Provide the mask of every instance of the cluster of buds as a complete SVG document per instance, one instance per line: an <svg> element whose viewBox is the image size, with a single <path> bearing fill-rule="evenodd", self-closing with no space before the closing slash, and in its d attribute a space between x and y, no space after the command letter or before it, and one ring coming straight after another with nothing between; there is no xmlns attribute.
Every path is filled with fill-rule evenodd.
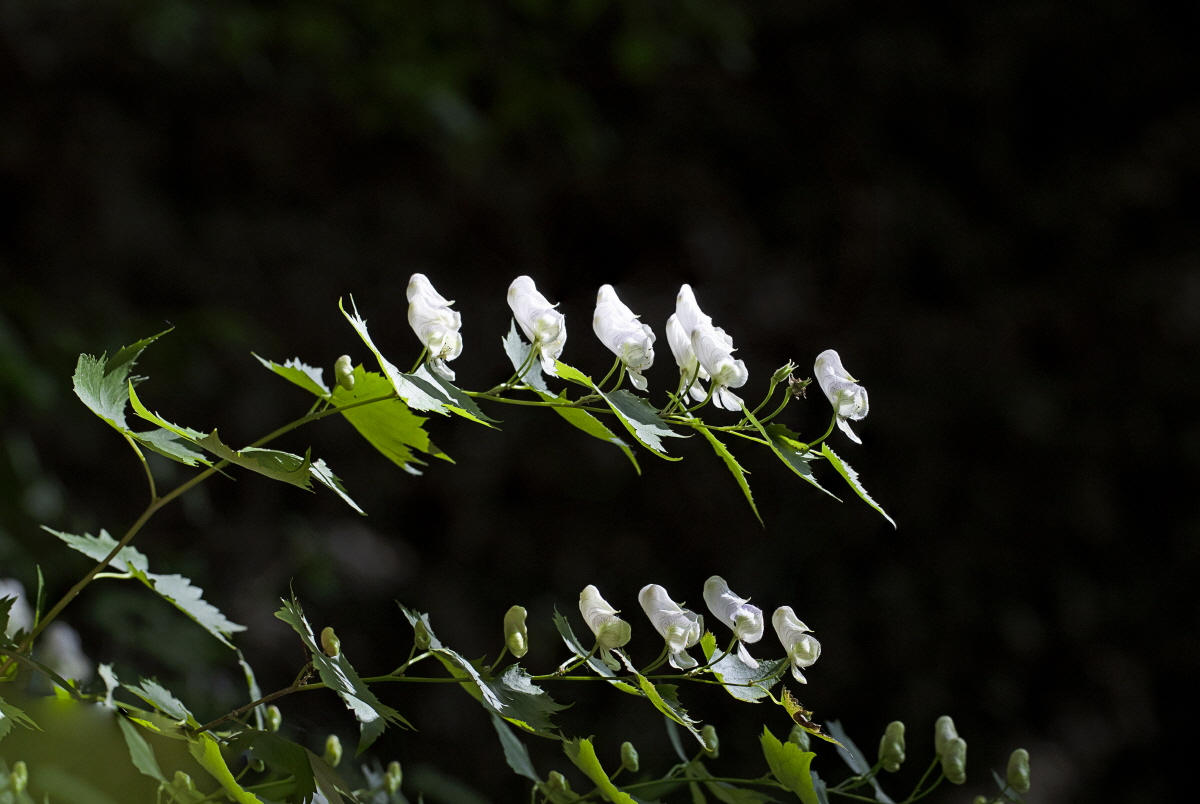
<svg viewBox="0 0 1200 804"><path fill-rule="evenodd" d="M742 410L742 399L731 390L746 385L749 375L744 361L733 358L733 338L700 309L691 286L683 284L677 296L675 312L666 321L666 336L680 373L679 393L701 403L710 398L717 407L732 411ZM616 356L634 387L644 392L649 385L644 374L654 363L656 334L619 297L612 285L604 284L598 291L592 326L599 341ZM425 275L417 273L411 276L407 291L409 324L426 350L431 371L450 381L456 376L447 364L462 352L461 317L433 287ZM557 377L556 363L563 351L567 336L565 315L538 290L532 278L520 275L511 283L506 297L515 321L531 344L531 356L546 374ZM868 411L867 391L846 372L836 351L826 350L819 355L813 367L816 379L837 414L838 425L853 441L861 443L846 421L863 419ZM347 390L353 385L348 362L335 374Z"/></svg>
<svg viewBox="0 0 1200 804"><path fill-rule="evenodd" d="M668 660L672 667L682 670L696 667L698 662L686 652L698 643L704 632L703 617L675 602L664 587L650 583L639 592L639 601L646 615L665 642ZM734 594L721 576L712 576L704 585L704 600L713 616L733 631L739 659L751 668L758 668L758 662L748 653L745 644L760 641L765 630L763 611ZM588 585L580 595L580 612L597 641L597 650L603 661L615 670L620 668L612 652L628 643L631 637L631 627L603 597L594 585ZM777 635L786 652L793 676L799 683L807 683L801 670L812 665L820 655L821 647L807 626L797 618L791 607L781 606L775 612L772 621Z"/></svg>

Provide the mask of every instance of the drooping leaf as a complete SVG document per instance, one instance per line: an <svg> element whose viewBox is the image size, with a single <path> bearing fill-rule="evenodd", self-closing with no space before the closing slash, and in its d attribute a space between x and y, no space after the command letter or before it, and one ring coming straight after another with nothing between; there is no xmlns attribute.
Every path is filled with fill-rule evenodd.
<svg viewBox="0 0 1200 804"><path fill-rule="evenodd" d="M422 381L415 381L411 375L405 375L393 364L385 358L375 345L368 332L365 321L359 314L351 296L353 314L347 312L339 299L339 308L367 346L377 359L384 374L401 400L414 410L438 412L443 415L449 415L444 398Z"/></svg>
<svg viewBox="0 0 1200 804"><path fill-rule="evenodd" d="M606 800L615 804L636 804L635 800L627 793L618 790L602 767L590 739L583 739L577 738L563 743L564 750L568 757L599 789Z"/></svg>
<svg viewBox="0 0 1200 804"><path fill-rule="evenodd" d="M822 453L860 497L892 524L895 529L897 524L868 494L859 481L858 473L854 470L831 450L826 442L821 445Z"/></svg>
<svg viewBox="0 0 1200 804"><path fill-rule="evenodd" d="M543 690L534 683L531 676L523 669L516 665L511 665L498 677L485 682L502 704L496 710L504 719L529 731L544 736L554 736L549 733L554 727L549 716L568 707L556 702Z"/></svg>
<svg viewBox="0 0 1200 804"><path fill-rule="evenodd" d="M138 442L157 453L171 459L189 466L195 466L199 464L207 465L211 464L202 451L195 449L192 443L169 430L161 427L155 430L140 433L136 432L129 433Z"/></svg>
<svg viewBox="0 0 1200 804"><path fill-rule="evenodd" d="M141 401L137 394L131 381L127 388L127 396L136 415L185 440L194 443L205 437L204 433L193 429L173 424L156 413L152 413Z"/></svg>
<svg viewBox="0 0 1200 804"><path fill-rule="evenodd" d="M625 654L621 652L621 657L629 671L634 674L640 688L645 695L658 710L668 718L688 730L698 741L703 747L704 741L700 734L699 723L690 717L680 703L677 696L678 685L664 684L656 684L636 671Z"/></svg>
<svg viewBox="0 0 1200 804"><path fill-rule="evenodd" d="M177 574L163 575L148 572L148 558L130 545L126 545L110 562L110 566L120 571L129 573L191 618L228 647L233 647L228 638L234 633L244 631L245 627L229 620L215 607L203 599L201 588L192 585L189 579ZM64 541L71 547L100 562L116 547L118 542L102 529L99 536L66 534L49 528L42 528Z"/></svg>
<svg viewBox="0 0 1200 804"><path fill-rule="evenodd" d="M11 731L13 724L19 724L25 727L41 731L40 727L23 711L0 697L0 741Z"/></svg>
<svg viewBox="0 0 1200 804"><path fill-rule="evenodd" d="M118 714L117 720L128 748L132 762L139 772L162 783L167 782L159 766L153 749L132 723L124 717Z"/></svg>
<svg viewBox="0 0 1200 804"><path fill-rule="evenodd" d="M311 768L314 780L318 789L329 804L343 804L342 792L353 798L353 794L348 785L324 759L305 747L305 752Z"/></svg>
<svg viewBox="0 0 1200 804"><path fill-rule="evenodd" d="M122 348L109 359L104 354L99 358L80 354L73 380L75 393L88 408L118 430L128 431L125 416L125 407L128 401L129 375L142 351L158 338L171 330L163 332Z"/></svg>
<svg viewBox="0 0 1200 804"><path fill-rule="evenodd" d="M782 425L772 424L760 430L768 438L772 451L795 473L807 482L840 502L842 500L824 488L816 479L811 467L811 461L821 459L820 454L812 451L798 439L798 435Z"/></svg>
<svg viewBox="0 0 1200 804"><path fill-rule="evenodd" d="M745 477L748 473L738 462L726 446L708 428L700 426L696 428L710 443L717 454L724 462L734 477L746 498L759 522L763 524L752 495L748 482Z"/></svg>
<svg viewBox="0 0 1200 804"><path fill-rule="evenodd" d="M444 378L430 371L426 364L422 364L415 373L415 377L432 384L447 398L447 408L458 415L489 427L495 421L481 411L471 397Z"/></svg>
<svg viewBox="0 0 1200 804"><path fill-rule="evenodd" d="M238 734L230 743L230 750L237 753L250 751L255 759L262 760L270 770L283 776L292 778L295 784L294 795L304 802L310 801L317 788L311 763L305 749L296 743L280 736L260 729L247 729Z"/></svg>
<svg viewBox="0 0 1200 804"><path fill-rule="evenodd" d="M329 398L330 392L323 379L323 369L306 365L297 358L290 359L281 365L252 353L255 358L265 367L298 386L321 398Z"/></svg>
<svg viewBox="0 0 1200 804"><path fill-rule="evenodd" d="M142 679L140 685L122 685L127 689L177 722L185 722L190 726L195 727L199 725L189 710L168 690L153 679Z"/></svg>
<svg viewBox="0 0 1200 804"><path fill-rule="evenodd" d="M311 464L308 454L303 457L282 451L248 447L237 452L225 445L218 436L218 432L215 428L212 433L197 440L197 444L218 457L233 464L273 479L278 480L306 489L311 489L309 468Z"/></svg>
<svg viewBox="0 0 1200 804"><path fill-rule="evenodd" d="M870 771L871 765L863 753L849 737L840 723L840 721L829 721L826 725L830 735L830 741L837 745L837 752L844 762L857 774L862 775ZM875 791L876 800L882 804L894 804L893 800L883 791L877 778L873 776L870 781Z"/></svg>
<svg viewBox="0 0 1200 804"><path fill-rule="evenodd" d="M637 474L641 474L640 467L633 452L628 443L618 437L605 425L590 412L577 408L564 407L560 405L552 409L568 422L589 435L616 446L621 449L633 464ZM555 396L535 388L536 393L546 402L565 403L569 401L565 395L565 391L559 396Z"/></svg>
<svg viewBox="0 0 1200 804"><path fill-rule="evenodd" d="M239 663L243 671L245 678L250 701L255 701L262 698L262 693L253 670L240 649L236 649ZM253 709L255 720L255 726L261 731L264 727L265 705L260 704Z"/></svg>
<svg viewBox="0 0 1200 804"><path fill-rule="evenodd" d="M412 448L449 461L448 457L434 446L422 426L428 419L413 414L407 405L399 399L384 400L365 405L360 403L385 396L394 391L390 382L377 372L368 372L360 365L354 369L355 386L351 391L338 386L334 388L332 400L335 406L343 408L342 415L366 440L386 457L410 473L419 474L413 464L425 464L413 455Z"/></svg>
<svg viewBox="0 0 1200 804"><path fill-rule="evenodd" d="M791 742L782 743L765 727L760 739L764 754L773 776L789 790L796 794L805 804L819 804L810 772L810 764L816 753L802 751L798 746Z"/></svg>
<svg viewBox="0 0 1200 804"><path fill-rule="evenodd" d="M742 701L756 702L768 695L768 691L779 679L781 671L787 664L787 659L771 660L760 660L758 668L752 668L740 659L735 652L722 655L720 659L709 667L709 671L724 687L729 694ZM700 642L707 661L711 662L716 652L715 639L711 637L711 632L707 632Z"/></svg>
<svg viewBox="0 0 1200 804"><path fill-rule="evenodd" d="M641 443L657 455L668 460L681 460L667 455L661 441L662 437L687 437L672 430L658 415L657 411L643 399L626 390L622 389L608 394L597 391L607 403L630 433Z"/></svg>
<svg viewBox="0 0 1200 804"><path fill-rule="evenodd" d="M819 773L815 770L810 770L814 788L819 804L831 804L827 791L827 785L824 780L820 778Z"/></svg>
<svg viewBox="0 0 1200 804"><path fill-rule="evenodd" d="M520 371L528 359L532 348L530 344L526 343L517 332L516 322L512 319L509 333L502 340L505 352L513 366L514 372ZM549 392L542 371L540 361L535 359L530 362L522 376L517 378L518 383L522 381L536 391Z"/></svg>
<svg viewBox="0 0 1200 804"><path fill-rule="evenodd" d="M780 702L795 724L800 726L807 733L837 746L840 754L846 747L834 736L825 732L823 727L811 720L813 713L802 706L788 688L784 687L782 691Z"/></svg>
<svg viewBox="0 0 1200 804"><path fill-rule="evenodd" d="M346 658L346 654L342 651L335 657L330 657L320 648L297 600L283 600L283 607L275 615L293 627L311 654L311 660L324 683L338 694L360 723L361 736L358 748L359 754L373 743L385 729L388 723L412 728L411 724L394 709L383 704L361 679Z"/></svg>
<svg viewBox="0 0 1200 804"><path fill-rule="evenodd" d="M240 804L262 804L261 800L241 787L227 765L220 751L220 744L209 733L201 733L194 737L188 736L188 751L199 763L221 786L229 798Z"/></svg>
<svg viewBox="0 0 1200 804"><path fill-rule="evenodd" d="M319 459L310 465L310 472L315 479L333 491L358 513L365 516L365 512L349 497L340 480L326 464L323 459Z"/></svg>
<svg viewBox="0 0 1200 804"><path fill-rule="evenodd" d="M491 719L501 743L507 764L516 773L535 782L540 782L541 778L534 769L527 747L512 731L502 718L493 713Z"/></svg>

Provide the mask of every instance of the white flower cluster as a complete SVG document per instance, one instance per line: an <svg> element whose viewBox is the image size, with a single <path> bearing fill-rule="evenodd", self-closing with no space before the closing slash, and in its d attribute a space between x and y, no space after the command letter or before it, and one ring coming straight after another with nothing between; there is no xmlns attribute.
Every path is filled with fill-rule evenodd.
<svg viewBox="0 0 1200 804"><path fill-rule="evenodd" d="M684 284L676 297L676 309L666 322L666 337L680 372L680 391L699 403L710 397L717 407L732 411L742 410L742 399L730 390L744 386L749 378L744 361L733 358L733 338L700 309L690 285ZM633 386L643 392L649 387L643 372L653 366L655 334L618 296L613 287L607 283L599 289L592 325L597 338L618 357ZM421 273L412 275L408 288L408 321L428 353L430 369L450 381L456 375L446 364L462 354L461 317ZM530 342L533 354L546 374L557 376L555 363L561 355L567 338L565 316L539 291L530 276L518 276L511 284L506 297L516 322ZM844 370L837 352L828 349L819 355L813 368L816 379L836 412L838 425L854 442L861 443L846 421L863 419L868 413L867 391Z"/></svg>
<svg viewBox="0 0 1200 804"><path fill-rule="evenodd" d="M703 617L681 606L671 599L666 589L655 583L644 587L639 594L639 601L645 613L666 644L668 660L672 667L683 670L694 668L698 662L686 652L699 642L704 632ZM758 668L759 664L746 649L745 644L760 641L765 629L762 610L732 593L726 581L719 576L712 576L705 583L703 596L708 609L716 619L731 629L737 641L737 657L749 667ZM617 616L619 612L606 602L594 585L588 585L580 595L580 612L596 638L602 659L616 670L618 665L610 653L629 642L632 633L629 624ZM797 618L790 606L781 606L775 612L771 620L776 633L786 652L793 676L799 683L807 683L801 670L814 664L820 655L821 647L807 626Z"/></svg>

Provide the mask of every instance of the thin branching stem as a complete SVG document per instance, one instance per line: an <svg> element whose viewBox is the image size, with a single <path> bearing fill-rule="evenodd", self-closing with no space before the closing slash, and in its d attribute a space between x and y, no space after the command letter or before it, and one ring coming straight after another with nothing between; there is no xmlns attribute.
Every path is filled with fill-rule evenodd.
<svg viewBox="0 0 1200 804"><path fill-rule="evenodd" d="M147 460L135 441L129 434L123 432L122 435L136 454L145 472L150 491L151 504L157 501L158 497L155 481Z"/></svg>

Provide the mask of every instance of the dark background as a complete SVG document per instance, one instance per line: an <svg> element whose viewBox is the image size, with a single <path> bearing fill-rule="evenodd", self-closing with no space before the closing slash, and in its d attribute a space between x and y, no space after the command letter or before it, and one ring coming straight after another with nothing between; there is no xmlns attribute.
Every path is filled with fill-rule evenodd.
<svg viewBox="0 0 1200 804"><path fill-rule="evenodd" d="M832 442L900 526L896 531L856 499L840 505L808 488L771 457L732 445L749 470L766 528L759 527L724 468L699 439L670 444L685 460L671 465L642 452L640 479L620 453L571 429L548 412L493 406L501 431L437 417L428 429L458 465L437 462L410 478L334 421L286 436L280 447L324 456L370 516L360 519L336 499L243 475L209 482L157 517L136 542L160 572L186 573L247 633L238 638L267 691L289 683L303 657L294 636L272 614L291 581L316 626L334 625L363 673L385 673L407 653L411 633L391 600L430 611L439 637L468 656L496 652L504 609L519 602L531 611L531 667L546 672L564 657L548 618L553 606L574 616L578 590L592 582L634 622L636 657L658 652L635 596L650 581L697 606L704 578L718 572L768 610L791 603L825 648L800 699L822 719L839 718L870 756L887 720L908 722L911 772L928 762L933 719L949 712L971 745L968 790L939 791L931 800L969 801L1017 745L1033 754L1034 802L1169 801L1183 795L1198 659L1193 466L1200 452L1194 358L1200 327L1197 212L1200 118L1189 28L1149 3L1004 0L989 4L585 0L435 3L4 0L0 7L0 572L33 584L38 561L55 598L88 567L36 526L122 533L145 504L142 472L116 435L79 404L69 389L74 360L176 326L142 358L143 398L168 418L245 444L308 408L304 393L262 370L248 352L329 366L340 353L370 357L335 306L352 292L383 350L405 368L419 351L404 316L409 274L423 271L464 316L465 353L454 365L465 388L484 389L505 378L506 285L524 272L568 315L567 362L602 375L611 360L589 331L595 289L607 281L660 333L682 281L741 348L755 401L774 367L834 347L872 395L861 448L835 434ZM94 659L167 680L205 716L245 700L233 655L144 590L109 582L93 586L66 614ZM484 713L457 690L404 688L383 694L423 730L385 735L371 754L404 762L411 784L439 769L500 801L525 801L528 787L508 771ZM613 764L620 740L634 739L651 769L670 763L659 717L620 693L577 684L551 693L579 704L560 718L568 734L596 734L602 759ZM683 701L725 737L718 771L761 773L756 737L764 722L786 734L782 711L686 687ZM313 694L282 703L290 733L318 749L332 724L350 744L354 724L338 703ZM783 418L810 438L824 429L829 408L817 393ZM650 388L659 395L677 376L663 337ZM546 742L533 752L541 773L569 764ZM834 752L818 748L821 774L840 779ZM154 465L166 487L188 475L164 461Z"/></svg>

